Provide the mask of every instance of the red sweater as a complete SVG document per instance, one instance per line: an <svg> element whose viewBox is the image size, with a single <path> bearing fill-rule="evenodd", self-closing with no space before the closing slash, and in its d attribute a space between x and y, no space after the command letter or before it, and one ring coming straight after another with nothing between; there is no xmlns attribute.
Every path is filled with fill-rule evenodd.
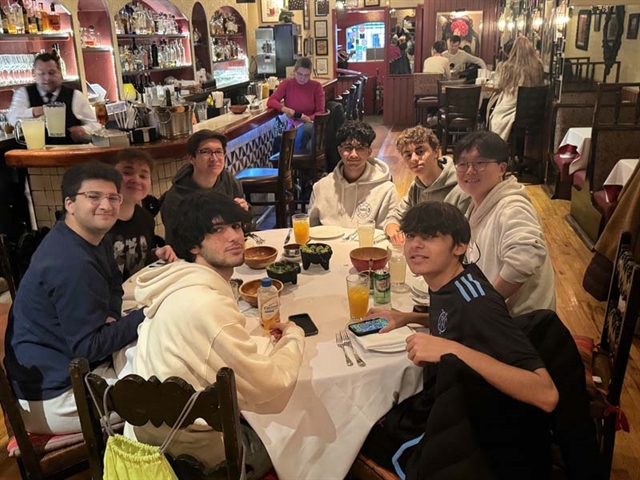
<svg viewBox="0 0 640 480"><path fill-rule="evenodd" d="M312 120L314 120L315 115L324 113L325 109L325 102L324 91L321 83L314 80L309 80L305 85L300 85L295 78L289 78L280 82L278 87L268 99L267 106L281 112L283 106L280 101L285 100L284 106L291 108L295 111L306 115Z"/></svg>

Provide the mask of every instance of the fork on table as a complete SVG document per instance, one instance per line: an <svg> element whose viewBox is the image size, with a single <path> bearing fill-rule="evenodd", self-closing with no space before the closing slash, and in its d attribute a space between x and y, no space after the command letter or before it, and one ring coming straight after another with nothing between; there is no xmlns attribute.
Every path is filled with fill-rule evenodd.
<svg viewBox="0 0 640 480"><path fill-rule="evenodd" d="M344 342L342 339L340 332L339 332L335 334L336 343L338 347L342 348L347 366L353 366L353 362L352 361L349 357L346 351Z"/></svg>
<svg viewBox="0 0 640 480"><path fill-rule="evenodd" d="M248 236L254 239L258 245L265 243L265 239L254 233L249 233Z"/></svg>
<svg viewBox="0 0 640 480"><path fill-rule="evenodd" d="M347 234L345 233L342 239L342 241L354 241L357 237L358 233L356 229L355 231L350 234Z"/></svg>
<svg viewBox="0 0 640 480"><path fill-rule="evenodd" d="M352 344L351 340L346 330L343 330L339 332L342 338L342 339L344 346L349 347L352 351L357 363L360 367L362 367L366 366L366 364L363 359L359 356Z"/></svg>

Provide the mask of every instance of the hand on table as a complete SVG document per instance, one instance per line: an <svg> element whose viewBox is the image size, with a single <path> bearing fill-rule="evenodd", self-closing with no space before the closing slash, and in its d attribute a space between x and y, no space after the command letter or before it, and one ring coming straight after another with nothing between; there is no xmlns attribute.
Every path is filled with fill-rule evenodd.
<svg viewBox="0 0 640 480"><path fill-rule="evenodd" d="M284 112L289 118L293 118L295 114L295 110L294 110L291 108L283 106L281 110L283 114Z"/></svg>
<svg viewBox="0 0 640 480"><path fill-rule="evenodd" d="M247 211L249 210L249 205L247 201L243 198L238 197L233 199L240 207Z"/></svg>
<svg viewBox="0 0 640 480"><path fill-rule="evenodd" d="M71 126L68 130L71 137L74 142L79 143L87 143L91 140L91 136L87 132L82 126Z"/></svg>
<svg viewBox="0 0 640 480"><path fill-rule="evenodd" d="M374 318L385 318L389 324L380 330L380 333L388 332L406 325L406 324L410 322L409 314L395 310L391 310L379 307L374 307L368 310L363 320L368 320Z"/></svg>
<svg viewBox="0 0 640 480"><path fill-rule="evenodd" d="M407 338L407 347L408 357L416 366L422 366L428 362L439 362L442 356L449 353L453 353L456 342L450 340L424 333L415 333Z"/></svg>
<svg viewBox="0 0 640 480"><path fill-rule="evenodd" d="M293 325L296 325L291 322L286 322L288 323L278 323L274 325L269 329L271 336L273 336L276 341L280 340L282 337L285 331Z"/></svg>
<svg viewBox="0 0 640 480"><path fill-rule="evenodd" d="M159 259L165 261L166 263L170 263L174 262L179 259L170 245L167 245L163 247L156 248L154 252Z"/></svg>

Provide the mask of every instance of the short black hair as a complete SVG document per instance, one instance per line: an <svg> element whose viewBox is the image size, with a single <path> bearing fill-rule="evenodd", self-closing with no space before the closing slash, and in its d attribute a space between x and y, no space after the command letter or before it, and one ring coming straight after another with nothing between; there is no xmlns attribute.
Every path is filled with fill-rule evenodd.
<svg viewBox="0 0 640 480"><path fill-rule="evenodd" d="M456 43L460 43L461 41L461 37L458 35L454 35L450 37L450 42L451 44Z"/></svg>
<svg viewBox="0 0 640 480"><path fill-rule="evenodd" d="M440 40L438 41L437 41L432 45L432 49L438 53L443 53L446 49L446 44L444 41Z"/></svg>
<svg viewBox="0 0 640 480"><path fill-rule="evenodd" d="M59 71L60 69L61 71L60 60L59 55L46 52L44 53L37 54L34 60L33 66L35 70L35 68L36 62L40 61L41 62L46 63L50 61L54 61Z"/></svg>
<svg viewBox="0 0 640 480"><path fill-rule="evenodd" d="M471 231L469 223L461 211L456 207L448 203L437 201L428 201L415 205L409 209L401 220L400 225L401 230L406 234L412 234L427 237L434 237L438 234L452 237L454 246L461 244L469 245L471 237ZM462 261L464 255L459 259Z"/></svg>
<svg viewBox="0 0 640 480"><path fill-rule="evenodd" d="M499 135L493 132L485 131L478 131L464 136L458 143L454 150L453 157L454 163L458 163L462 154L475 148L482 157L494 160L500 163L508 163L509 159L509 146Z"/></svg>
<svg viewBox="0 0 640 480"><path fill-rule="evenodd" d="M376 137L376 133L370 125L361 121L350 120L345 122L338 130L336 136L338 146L348 139L352 139L357 141L362 145L371 146Z"/></svg>
<svg viewBox="0 0 640 480"><path fill-rule="evenodd" d="M223 135L207 129L203 129L196 132L190 136L187 142L187 149L188 153L191 157L195 157L201 143L208 140L215 139L219 141L222 145L222 149L226 154L226 147L228 142L227 137Z"/></svg>
<svg viewBox="0 0 640 480"><path fill-rule="evenodd" d="M63 203L67 197L74 200L83 182L89 180L102 180L113 183L120 192L122 178L121 174L113 167L109 165L95 161L87 163L73 166L67 170L63 177L61 187Z"/></svg>
<svg viewBox="0 0 640 480"><path fill-rule="evenodd" d="M141 162L145 164L149 167L150 171L153 170L153 158L148 152L148 151L141 148L130 147L119 151L116 155L113 161L114 167L120 163L126 163L131 164L135 162Z"/></svg>
<svg viewBox="0 0 640 480"><path fill-rule="evenodd" d="M304 57L299 57L296 61L294 65L294 71L296 71L300 68L304 68L310 70L312 70L312 62L310 58L306 57L302 56Z"/></svg>
<svg viewBox="0 0 640 480"><path fill-rule="evenodd" d="M251 214L243 209L229 196L209 190L193 192L184 197L178 206L176 214L177 221L172 232L172 246L177 256L189 262L194 262L195 256L190 250L201 245L207 234L212 233L214 225L213 220L220 217L224 223L231 224L238 222L246 223L250 222L252 218Z"/></svg>

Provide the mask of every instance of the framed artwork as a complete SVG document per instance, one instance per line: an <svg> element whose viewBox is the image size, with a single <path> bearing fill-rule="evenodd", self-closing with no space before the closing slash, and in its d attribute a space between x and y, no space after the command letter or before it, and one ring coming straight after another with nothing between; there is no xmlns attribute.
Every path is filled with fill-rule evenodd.
<svg viewBox="0 0 640 480"><path fill-rule="evenodd" d="M316 39L315 42L315 46L316 54L319 56L327 56L329 52L328 53L329 48L328 41L327 39Z"/></svg>
<svg viewBox="0 0 640 480"><path fill-rule="evenodd" d="M461 17L460 12L438 12L436 15L436 40L443 40L448 46L448 41L452 36L457 35L461 37L461 41L460 48L475 56L480 56L480 51L482 34L483 16L483 11L466 11Z"/></svg>
<svg viewBox="0 0 640 480"><path fill-rule="evenodd" d="M327 28L328 22L325 20L315 20L314 23L314 31L315 37L320 38L327 38Z"/></svg>
<svg viewBox="0 0 640 480"><path fill-rule="evenodd" d="M328 16L329 12L329 0L315 0L315 16L318 17L324 16Z"/></svg>
<svg viewBox="0 0 640 480"><path fill-rule="evenodd" d="M345 8L358 8L359 6L359 0L344 0L344 4Z"/></svg>
<svg viewBox="0 0 640 480"><path fill-rule="evenodd" d="M601 32L602 14L598 12L594 14L593 18L594 32Z"/></svg>
<svg viewBox="0 0 640 480"><path fill-rule="evenodd" d="M310 0L303 0L304 3L303 8L303 19L304 27L303 25L304 30L310 30Z"/></svg>
<svg viewBox="0 0 640 480"><path fill-rule="evenodd" d="M592 10L584 10L580 10L578 14L576 36L575 44L575 48L582 50L588 51L589 43L589 39L591 23Z"/></svg>
<svg viewBox="0 0 640 480"><path fill-rule="evenodd" d="M328 59L324 58L318 58L320 59L316 59L316 72L318 76L321 75L326 75L329 73L328 70Z"/></svg>
<svg viewBox="0 0 640 480"><path fill-rule="evenodd" d="M627 31L626 39L637 39L638 35L640 20L640 14L638 13L629 15Z"/></svg>
<svg viewBox="0 0 640 480"><path fill-rule="evenodd" d="M283 0L260 0L261 8L261 19L262 23L279 23L279 18L280 12L283 8Z"/></svg>
<svg viewBox="0 0 640 480"><path fill-rule="evenodd" d="M303 6L304 2L303 0L288 0L288 3L287 10L291 11L302 10L303 10Z"/></svg>
<svg viewBox="0 0 640 480"><path fill-rule="evenodd" d="M380 6L380 0L364 0L364 6L367 7L375 7Z"/></svg>
<svg viewBox="0 0 640 480"><path fill-rule="evenodd" d="M236 3L256 3L256 0L236 0Z"/></svg>

